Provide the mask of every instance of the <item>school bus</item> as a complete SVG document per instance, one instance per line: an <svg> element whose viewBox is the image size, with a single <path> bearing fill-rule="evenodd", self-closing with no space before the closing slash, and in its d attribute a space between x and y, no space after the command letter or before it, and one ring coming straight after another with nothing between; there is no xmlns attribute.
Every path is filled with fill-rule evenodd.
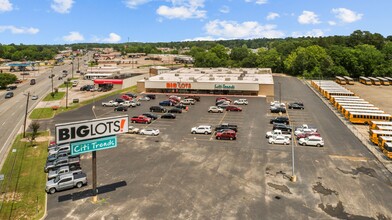
<svg viewBox="0 0 392 220"><path fill-rule="evenodd" d="M324 91L324 94L323 95L328 99L330 99L332 95L333 96L354 96L356 95L352 92L347 90L327 90L329 91Z"/></svg>
<svg viewBox="0 0 392 220"><path fill-rule="evenodd" d="M388 79L381 77L375 77L380 81L381 85L388 86L390 85L390 83Z"/></svg>
<svg viewBox="0 0 392 220"><path fill-rule="evenodd" d="M366 77L362 76L359 78L360 83L364 84L365 85L372 85L372 83L370 79Z"/></svg>
<svg viewBox="0 0 392 220"><path fill-rule="evenodd" d="M379 136L378 143L379 148L382 150L386 149L385 148L385 144L387 143L391 143L392 141L392 137L390 136Z"/></svg>
<svg viewBox="0 0 392 220"><path fill-rule="evenodd" d="M392 85L392 77L383 77L389 81L390 85Z"/></svg>
<svg viewBox="0 0 392 220"><path fill-rule="evenodd" d="M336 102L353 101L365 101L365 100L360 98L357 96L332 96L330 99L330 101L334 106Z"/></svg>
<svg viewBox="0 0 392 220"><path fill-rule="evenodd" d="M380 80L374 77L368 77L370 80L372 84L372 85L376 85L377 86L381 85Z"/></svg>
<svg viewBox="0 0 392 220"><path fill-rule="evenodd" d="M354 81L351 77L347 76L342 77L345 79L347 85L354 85Z"/></svg>
<svg viewBox="0 0 392 220"><path fill-rule="evenodd" d="M344 78L339 76L335 76L335 82L341 85L346 85L346 80Z"/></svg>
<svg viewBox="0 0 392 220"><path fill-rule="evenodd" d="M335 107L339 109L339 106L349 104L369 104L369 102L365 101L357 101L353 100L355 101L345 101L337 102L335 103Z"/></svg>
<svg viewBox="0 0 392 220"><path fill-rule="evenodd" d="M345 105L341 106L341 110L339 111L343 114L346 114L347 111L364 110L381 110L377 107L373 107L363 106L343 106Z"/></svg>
<svg viewBox="0 0 392 220"><path fill-rule="evenodd" d="M345 118L348 119L349 119L349 116L350 112L363 113L382 114L386 113L382 110L377 109L379 110L360 109L347 109L346 108L345 113L343 113Z"/></svg>
<svg viewBox="0 0 392 220"><path fill-rule="evenodd" d="M392 131L392 126L376 126L375 130L379 130Z"/></svg>
<svg viewBox="0 0 392 220"><path fill-rule="evenodd" d="M385 145L383 151L384 155L390 159L392 159L392 142L389 142L385 143Z"/></svg>
<svg viewBox="0 0 392 220"><path fill-rule="evenodd" d="M375 120L384 121L391 121L391 115L386 113L369 113L353 112L349 112L349 116L348 120L352 123L357 124L369 124L371 120L372 121L377 121Z"/></svg>
<svg viewBox="0 0 392 220"><path fill-rule="evenodd" d="M342 111L341 111L343 115L344 115L347 120L349 116L350 111L351 112L366 113L386 113L382 110L378 109L358 109L346 108L342 108Z"/></svg>
<svg viewBox="0 0 392 220"><path fill-rule="evenodd" d="M378 130L370 130L369 133L369 137L372 142L378 146L379 142L379 137L382 136L392 137L392 131Z"/></svg>
<svg viewBox="0 0 392 220"><path fill-rule="evenodd" d="M392 122L388 121L370 121L369 124L369 130L376 129L378 125L379 126L392 126Z"/></svg>
<svg viewBox="0 0 392 220"><path fill-rule="evenodd" d="M372 104L359 104L353 103L355 104L348 103L350 104L344 103L341 105L337 105L336 109L337 108L341 113L343 110L343 108L358 107L376 107Z"/></svg>

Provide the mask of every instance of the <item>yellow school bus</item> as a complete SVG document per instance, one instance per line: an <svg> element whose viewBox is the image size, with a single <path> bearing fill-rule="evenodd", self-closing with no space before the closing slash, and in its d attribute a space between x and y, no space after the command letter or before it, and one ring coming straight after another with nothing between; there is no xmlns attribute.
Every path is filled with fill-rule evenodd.
<svg viewBox="0 0 392 220"><path fill-rule="evenodd" d="M388 86L390 85L390 83L388 79L381 77L375 77L380 81L381 85Z"/></svg>
<svg viewBox="0 0 392 220"><path fill-rule="evenodd" d="M332 95L330 99L330 101L334 106L335 102L344 100L353 101L357 100L360 101L364 101L364 100L357 96L338 96Z"/></svg>
<svg viewBox="0 0 392 220"><path fill-rule="evenodd" d="M350 111L348 120L352 123L357 124L369 124L371 120L372 121L377 121L375 120L382 121L391 121L391 115L389 114L383 113L385 114L375 113L367 113L355 112L351 112Z"/></svg>
<svg viewBox="0 0 392 220"><path fill-rule="evenodd" d="M354 85L354 80L350 77L346 76L342 77L345 79L347 85Z"/></svg>
<svg viewBox="0 0 392 220"><path fill-rule="evenodd" d="M345 115L348 111L365 110L381 110L377 107L373 107L363 106L343 106L345 105L341 106L341 113Z"/></svg>
<svg viewBox="0 0 392 220"><path fill-rule="evenodd" d="M376 129L374 130L378 130L376 128L379 126L392 126L392 122L390 121L370 121L369 124L369 130Z"/></svg>
<svg viewBox="0 0 392 220"><path fill-rule="evenodd" d="M370 79L366 77L362 76L359 78L360 83L364 84L365 85L372 85L372 83Z"/></svg>
<svg viewBox="0 0 392 220"><path fill-rule="evenodd" d="M343 103L340 105L335 105L335 106L341 113L343 110L343 108L360 107L376 107L372 104L362 104L352 103L346 104L348 103Z"/></svg>
<svg viewBox="0 0 392 220"><path fill-rule="evenodd" d="M370 130L369 133L369 138L374 144L378 145L379 143L379 137L382 136L392 137L392 131L378 130Z"/></svg>
<svg viewBox="0 0 392 220"><path fill-rule="evenodd" d="M381 114L386 113L382 110L378 109L379 110L362 109L352 109L346 108L348 109L344 109L342 112L347 120L348 118L349 120L349 116L350 112L364 113L368 113Z"/></svg>
<svg viewBox="0 0 392 220"><path fill-rule="evenodd" d="M387 142L384 147L383 151L384 155L390 159L392 159L392 142Z"/></svg>
<svg viewBox="0 0 392 220"><path fill-rule="evenodd" d="M346 85L346 80L344 78L339 76L335 76L335 82L341 85Z"/></svg>
<svg viewBox="0 0 392 220"><path fill-rule="evenodd" d="M376 85L377 86L381 85L380 80L374 77L368 77L370 80L372 84L372 85Z"/></svg>
<svg viewBox="0 0 392 220"><path fill-rule="evenodd" d="M378 143L378 145L381 151L383 151L385 148L385 144L387 143L391 143L392 141L392 137L390 136L379 136Z"/></svg>

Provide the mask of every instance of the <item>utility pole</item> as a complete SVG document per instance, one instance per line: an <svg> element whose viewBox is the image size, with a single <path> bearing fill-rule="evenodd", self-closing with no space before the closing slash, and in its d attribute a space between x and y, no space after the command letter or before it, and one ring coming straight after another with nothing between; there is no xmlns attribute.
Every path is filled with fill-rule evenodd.
<svg viewBox="0 0 392 220"><path fill-rule="evenodd" d="M66 78L66 82L65 80L66 86L66 110L68 107L68 90L69 82L69 78Z"/></svg>
<svg viewBox="0 0 392 220"><path fill-rule="evenodd" d="M279 87L279 103L281 103L281 83L280 82L278 83Z"/></svg>
<svg viewBox="0 0 392 220"><path fill-rule="evenodd" d="M294 137L293 133L294 133L292 130L291 137L291 143L292 153L291 151L292 155L292 175L290 180L293 182L296 182L295 168L295 164L294 159L295 159L294 154Z"/></svg>
<svg viewBox="0 0 392 220"><path fill-rule="evenodd" d="M23 138L27 137L26 136L26 126L27 120L28 108L29 102L30 92L28 92L27 95L26 107L25 112L24 125L23 134Z"/></svg>
<svg viewBox="0 0 392 220"><path fill-rule="evenodd" d="M74 75L74 58L73 58L71 63L72 65L72 73L71 71L72 79L74 77L73 73Z"/></svg>

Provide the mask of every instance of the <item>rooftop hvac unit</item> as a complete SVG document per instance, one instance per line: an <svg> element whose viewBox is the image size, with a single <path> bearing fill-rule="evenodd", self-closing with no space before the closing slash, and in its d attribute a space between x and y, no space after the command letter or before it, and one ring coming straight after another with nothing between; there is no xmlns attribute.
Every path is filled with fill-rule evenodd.
<svg viewBox="0 0 392 220"><path fill-rule="evenodd" d="M177 74L176 72L175 76L179 76L178 72Z"/></svg>
<svg viewBox="0 0 392 220"><path fill-rule="evenodd" d="M209 74L210 77L213 77L213 74Z"/></svg>
<svg viewBox="0 0 392 220"><path fill-rule="evenodd" d="M201 73L205 73L205 71L201 71Z"/></svg>
<svg viewBox="0 0 392 220"><path fill-rule="evenodd" d="M199 69L194 69L195 71L199 71Z"/></svg>
<svg viewBox="0 0 392 220"><path fill-rule="evenodd" d="M159 77L159 80L164 80L164 77Z"/></svg>
<svg viewBox="0 0 392 220"><path fill-rule="evenodd" d="M243 74L247 74L247 71L243 71Z"/></svg>
<svg viewBox="0 0 392 220"><path fill-rule="evenodd" d="M145 80L148 80L150 78L148 77L144 77Z"/></svg>
<svg viewBox="0 0 392 220"><path fill-rule="evenodd" d="M222 72L222 69L218 69L218 72Z"/></svg>
<svg viewBox="0 0 392 220"><path fill-rule="evenodd" d="M214 81L216 79L214 77L210 77L209 79L210 81Z"/></svg>
<svg viewBox="0 0 392 220"><path fill-rule="evenodd" d="M230 74L233 72L229 71L226 73Z"/></svg>
<svg viewBox="0 0 392 220"><path fill-rule="evenodd" d="M230 81L230 78L225 78L225 81Z"/></svg>
<svg viewBox="0 0 392 220"><path fill-rule="evenodd" d="M239 77L236 79L240 80L243 80L243 77Z"/></svg>
<svg viewBox="0 0 392 220"><path fill-rule="evenodd" d="M258 81L258 78L255 78L254 81Z"/></svg>

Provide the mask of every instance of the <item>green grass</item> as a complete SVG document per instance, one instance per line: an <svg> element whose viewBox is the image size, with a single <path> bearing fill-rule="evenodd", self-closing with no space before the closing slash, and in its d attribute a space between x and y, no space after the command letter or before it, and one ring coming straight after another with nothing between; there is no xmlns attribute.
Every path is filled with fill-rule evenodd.
<svg viewBox="0 0 392 220"><path fill-rule="evenodd" d="M38 142L36 147L32 147L29 142L21 142L22 135L18 135L13 143L12 148L9 154L0 173L4 175L4 180L0 182L0 187L2 194L0 197L0 219L40 219L44 215L46 202L45 197L46 174L43 172L43 168L46 162L48 141ZM38 136L48 136L50 132L40 132ZM17 152L12 152L13 148Z"/></svg>
<svg viewBox="0 0 392 220"><path fill-rule="evenodd" d="M52 118L57 110L52 110L52 108L37 108L33 110L29 117L31 119L43 119Z"/></svg>
<svg viewBox="0 0 392 220"><path fill-rule="evenodd" d="M51 101L60 100L64 97L65 93L66 92L59 92L55 93L54 97L53 98L50 92L43 100L44 101Z"/></svg>
<svg viewBox="0 0 392 220"><path fill-rule="evenodd" d="M105 98L118 94L128 92L136 93L137 88L138 87L134 86L128 88L121 90L114 91L110 93L97 97L93 99L86 100L82 102L78 103L69 103L69 104L68 108L62 107L61 107L57 110L53 110L50 108L42 108L34 109L28 118L33 119L44 119L51 118L58 114L72 110L76 109L94 102L97 102Z"/></svg>
<svg viewBox="0 0 392 220"><path fill-rule="evenodd" d="M59 86L57 87L60 88L66 88L66 84L64 83ZM72 82L69 82L68 84L68 88L72 88ZM49 95L50 95L50 94L49 93Z"/></svg>

